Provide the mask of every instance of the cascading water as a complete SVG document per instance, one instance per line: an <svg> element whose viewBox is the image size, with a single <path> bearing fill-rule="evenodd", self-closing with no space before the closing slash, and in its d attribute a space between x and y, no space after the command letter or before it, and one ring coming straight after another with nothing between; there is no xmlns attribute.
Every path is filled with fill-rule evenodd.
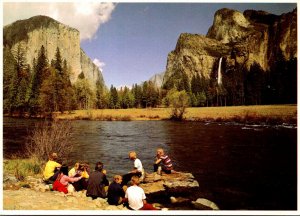
<svg viewBox="0 0 300 216"><path fill-rule="evenodd" d="M222 56L219 60L218 73L217 77L217 81L218 85L221 85L222 83L222 77L221 70Z"/></svg>

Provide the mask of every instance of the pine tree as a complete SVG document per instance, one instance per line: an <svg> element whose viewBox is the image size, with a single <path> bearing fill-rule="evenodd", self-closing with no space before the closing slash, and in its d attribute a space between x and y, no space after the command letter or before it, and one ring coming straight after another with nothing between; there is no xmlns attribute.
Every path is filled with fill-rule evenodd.
<svg viewBox="0 0 300 216"><path fill-rule="evenodd" d="M142 106L142 87L139 85L135 84L132 89L132 91L134 98L134 107L139 108Z"/></svg>
<svg viewBox="0 0 300 216"><path fill-rule="evenodd" d="M55 86L56 72L54 68L52 67L50 67L46 69L48 74L47 78L43 80L42 84L39 91L40 92L39 96L39 100L40 108L44 115L45 115L49 114L51 117L52 113L56 110L57 105L57 101L55 93L53 90L54 90Z"/></svg>
<svg viewBox="0 0 300 216"><path fill-rule="evenodd" d="M109 104L109 108L114 109L119 108L119 97L117 89L112 85L111 84L110 93Z"/></svg>
<svg viewBox="0 0 300 216"><path fill-rule="evenodd" d="M96 106L98 109L102 109L106 107L107 105L105 99L105 89L104 89L105 87L99 78L99 76L96 82Z"/></svg>
<svg viewBox="0 0 300 216"><path fill-rule="evenodd" d="M94 91L93 91L89 82L87 79L79 79L75 82L74 86L75 90L76 103L78 104L78 108L81 109L89 109L94 107L95 100L96 96Z"/></svg>
<svg viewBox="0 0 300 216"><path fill-rule="evenodd" d="M192 77L191 82L191 92L195 94L200 93L200 92L205 90L205 80L201 81L203 80L201 79L199 74L198 73Z"/></svg>
<svg viewBox="0 0 300 216"><path fill-rule="evenodd" d="M40 89L42 85L43 80L49 75L48 64L46 53L44 46L41 46L37 60L36 65L33 72L30 91L29 96L29 114L32 115L36 114L36 113L40 112L41 107L39 101Z"/></svg>
<svg viewBox="0 0 300 216"><path fill-rule="evenodd" d="M16 69L15 68L16 63L13 55L11 52L10 48L7 46L5 46L3 52L3 109L4 113L8 113L10 110L10 95L11 87L13 87L12 83L13 81L14 74Z"/></svg>
<svg viewBox="0 0 300 216"><path fill-rule="evenodd" d="M22 116L27 107L27 102L26 98L28 86L30 78L29 70L28 65L26 62L25 51L21 45L19 44L17 47L17 49L12 51L15 61L14 71L11 78L12 78L9 89L9 98L8 102L10 107L9 108L10 115L11 114L15 113L13 112L18 112L20 116L21 114Z"/></svg>

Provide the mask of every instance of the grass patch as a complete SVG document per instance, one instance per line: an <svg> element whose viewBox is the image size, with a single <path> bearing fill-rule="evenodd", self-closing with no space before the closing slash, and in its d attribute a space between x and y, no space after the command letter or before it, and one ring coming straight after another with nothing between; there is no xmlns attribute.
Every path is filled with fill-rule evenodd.
<svg viewBox="0 0 300 216"><path fill-rule="evenodd" d="M220 107L209 107L187 108L184 117L186 121L200 121L204 122L208 121L229 122L227 121L246 122L254 122L259 123L261 122L271 124L278 124L282 123L293 124L297 124L297 105L263 105L259 106L242 106ZM90 110L88 111L89 115L87 115L87 111L81 110L77 110L70 114L67 113L58 115L57 118L62 119L76 120L77 119L111 121L117 120L118 121L141 120L169 120L170 118L171 108L153 108L139 109L135 108L133 109L112 109Z"/></svg>
<svg viewBox="0 0 300 216"><path fill-rule="evenodd" d="M13 174L19 181L23 181L25 180L27 176L38 175L42 174L44 164L42 162L35 158L32 158L28 159L13 159L5 160L4 163L3 171L6 173Z"/></svg>

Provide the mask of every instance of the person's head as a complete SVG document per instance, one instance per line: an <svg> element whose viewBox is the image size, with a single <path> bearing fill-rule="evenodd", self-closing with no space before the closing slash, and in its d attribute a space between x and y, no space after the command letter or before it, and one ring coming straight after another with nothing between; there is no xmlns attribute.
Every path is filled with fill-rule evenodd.
<svg viewBox="0 0 300 216"><path fill-rule="evenodd" d="M49 155L49 160L56 161L58 157L57 154L58 153L54 153L54 152Z"/></svg>
<svg viewBox="0 0 300 216"><path fill-rule="evenodd" d="M62 173L64 175L68 175L68 166L64 165L62 165L60 169L60 173Z"/></svg>
<svg viewBox="0 0 300 216"><path fill-rule="evenodd" d="M76 162L78 163L75 163L74 167L76 171L79 170L80 166L80 163Z"/></svg>
<svg viewBox="0 0 300 216"><path fill-rule="evenodd" d="M157 155L164 155L164 150L162 148L158 148L157 151Z"/></svg>
<svg viewBox="0 0 300 216"><path fill-rule="evenodd" d="M98 171L100 171L100 173L103 169L103 163L101 162L97 162L95 166L95 170Z"/></svg>
<svg viewBox="0 0 300 216"><path fill-rule="evenodd" d="M133 186L134 185L138 185L140 183L139 178L138 176L132 176L131 181Z"/></svg>
<svg viewBox="0 0 300 216"><path fill-rule="evenodd" d="M137 157L137 155L135 151L131 151L130 153L129 151L129 159L131 160L135 160Z"/></svg>
<svg viewBox="0 0 300 216"><path fill-rule="evenodd" d="M117 184L121 184L122 180L122 176L118 175L115 175L114 178L114 182L119 183Z"/></svg>

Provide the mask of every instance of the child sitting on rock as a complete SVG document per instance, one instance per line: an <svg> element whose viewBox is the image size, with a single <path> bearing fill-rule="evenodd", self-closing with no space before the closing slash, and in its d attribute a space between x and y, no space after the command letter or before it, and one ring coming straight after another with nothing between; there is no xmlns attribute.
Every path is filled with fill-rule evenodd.
<svg viewBox="0 0 300 216"><path fill-rule="evenodd" d="M111 205L118 205L123 203L123 198L124 200L125 193L121 185L122 180L122 176L118 175L115 175L114 177L114 181L109 185L108 192L108 196L107 194L108 199L108 203Z"/></svg>
<svg viewBox="0 0 300 216"><path fill-rule="evenodd" d="M135 151L131 151L130 153L129 151L129 159L133 161L134 163L133 169L128 173L124 175L123 174L123 179L121 185L127 185L127 184L131 179L132 176L138 176L138 177L143 179L144 175L145 175L144 172L143 166L140 160L140 159L137 158L137 155Z"/></svg>
<svg viewBox="0 0 300 216"><path fill-rule="evenodd" d="M73 192L74 190L73 186L68 183L78 182L82 177L69 177L68 174L68 167L66 166L61 166L59 174L56 180L53 185L53 190L54 190L58 191L63 192L66 194L69 192Z"/></svg>
<svg viewBox="0 0 300 216"><path fill-rule="evenodd" d="M172 162L168 155L165 154L163 149L161 148L159 148L157 149L156 160L154 164L154 172L160 172L159 169L160 166L161 168L161 170L167 174L171 174L171 172L173 168ZM160 174L162 173L157 173Z"/></svg>
<svg viewBox="0 0 300 216"><path fill-rule="evenodd" d="M132 210L158 210L150 204L146 202L146 197L143 189L142 188L138 186L139 182L139 177L137 176L133 176L131 179L132 185L126 190L125 197L125 201L128 202L128 208Z"/></svg>

